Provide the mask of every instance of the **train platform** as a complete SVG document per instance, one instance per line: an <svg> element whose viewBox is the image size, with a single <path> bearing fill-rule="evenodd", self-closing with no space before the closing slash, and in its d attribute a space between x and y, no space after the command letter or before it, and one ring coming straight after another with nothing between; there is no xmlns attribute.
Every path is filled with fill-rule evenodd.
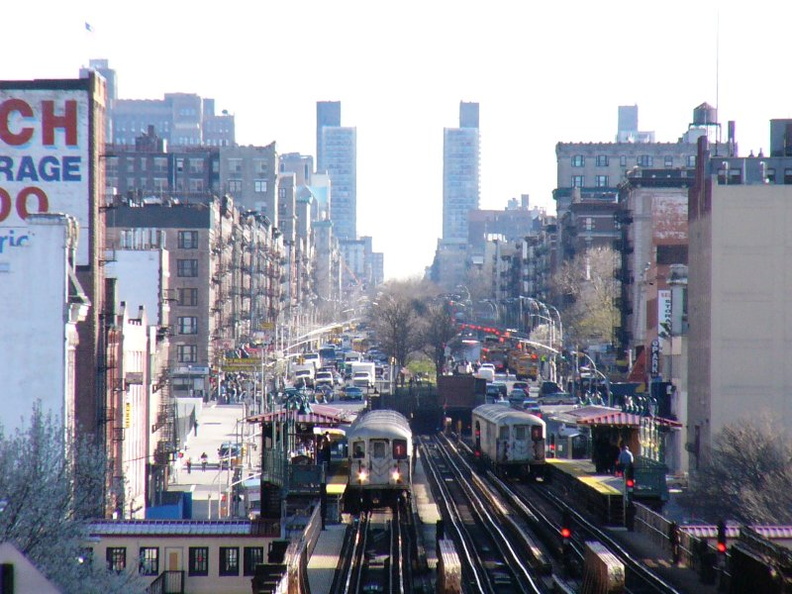
<svg viewBox="0 0 792 594"><path fill-rule="evenodd" d="M416 449L413 477L413 499L421 524L422 543L429 570L435 570L437 566L436 542L437 536L437 524L441 517L438 507L435 502L421 459L420 449Z"/></svg>
<svg viewBox="0 0 792 594"><path fill-rule="evenodd" d="M338 524L326 525L324 530L322 530L309 560L307 570L310 589L311 594L328 594L331 590L348 525L345 520Z"/></svg>

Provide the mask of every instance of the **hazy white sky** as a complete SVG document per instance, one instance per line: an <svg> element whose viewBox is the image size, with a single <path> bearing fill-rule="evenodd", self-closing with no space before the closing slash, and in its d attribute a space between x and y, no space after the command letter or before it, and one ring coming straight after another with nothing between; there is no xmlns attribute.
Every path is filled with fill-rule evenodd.
<svg viewBox="0 0 792 594"><path fill-rule="evenodd" d="M457 126L459 100L479 102L482 145L481 208L502 209L509 198L530 193L531 203L555 212L552 191L556 184L556 142L607 142L615 140L618 105L639 104L639 128L656 132L657 141L675 141L686 129L695 106L705 101L718 105L721 124L735 119L741 155L769 146L769 119L792 116L788 63L792 2L668 0L664 3L568 0L563 2L435 0L390 2L315 0L192 2L173 0L121 2L102 0L33 0L2 7L4 26L0 79L74 78L90 58L107 58L117 73L120 98L161 98L165 92L192 92L215 99L217 109L235 113L238 143L262 145L277 141L278 151L315 154L315 101L342 101L342 125L358 127L358 233L374 237L374 250L384 252L386 278L420 275L430 263L442 228L442 129Z"/></svg>

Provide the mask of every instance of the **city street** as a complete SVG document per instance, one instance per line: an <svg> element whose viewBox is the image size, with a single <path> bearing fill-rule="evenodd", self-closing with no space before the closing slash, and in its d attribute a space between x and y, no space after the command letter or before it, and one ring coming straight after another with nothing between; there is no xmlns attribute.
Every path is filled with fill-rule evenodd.
<svg viewBox="0 0 792 594"><path fill-rule="evenodd" d="M233 472L227 468L220 470L218 450L223 442L237 443L251 439L258 427L242 422L245 412L243 404L222 404L212 403L205 405L198 420L197 431L192 431L187 439L183 458L174 467L173 480L169 486L169 490L180 490L193 492L193 519L218 519L218 503L226 492L232 479ZM254 472L247 463L251 460L255 462L258 458L258 450L253 451L248 448L243 460L245 464L243 478ZM205 472L201 467L201 454L207 453L208 463ZM191 460L191 471L187 469L187 460ZM222 507L224 518L226 506Z"/></svg>

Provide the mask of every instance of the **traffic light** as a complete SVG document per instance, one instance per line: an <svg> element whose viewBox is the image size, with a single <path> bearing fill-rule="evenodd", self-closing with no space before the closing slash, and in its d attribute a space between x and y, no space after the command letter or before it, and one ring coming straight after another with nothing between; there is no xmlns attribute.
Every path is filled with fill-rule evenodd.
<svg viewBox="0 0 792 594"><path fill-rule="evenodd" d="M717 525L717 551L720 553L725 554L727 549L726 538L726 528L724 520L720 520Z"/></svg>

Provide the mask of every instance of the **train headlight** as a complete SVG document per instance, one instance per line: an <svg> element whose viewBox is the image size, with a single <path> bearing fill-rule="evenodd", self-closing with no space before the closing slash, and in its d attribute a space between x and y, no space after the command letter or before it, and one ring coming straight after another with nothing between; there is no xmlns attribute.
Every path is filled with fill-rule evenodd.
<svg viewBox="0 0 792 594"><path fill-rule="evenodd" d="M368 478L368 474L366 470L360 470L358 473L358 481L362 483L363 482L365 482Z"/></svg>
<svg viewBox="0 0 792 594"><path fill-rule="evenodd" d="M401 474L398 469L394 469L391 475L393 481L396 482L400 482L401 478Z"/></svg>

